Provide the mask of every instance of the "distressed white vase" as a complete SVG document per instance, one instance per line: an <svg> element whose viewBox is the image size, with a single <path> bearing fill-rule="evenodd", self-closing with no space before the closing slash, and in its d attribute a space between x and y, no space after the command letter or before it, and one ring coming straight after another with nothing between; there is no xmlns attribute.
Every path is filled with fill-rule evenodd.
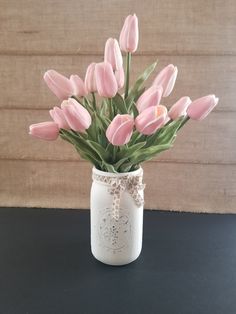
<svg viewBox="0 0 236 314"><path fill-rule="evenodd" d="M94 257L98 260L106 264L113 265L124 265L132 262L137 259L141 252L142 246L143 222L143 191L144 187L142 183L143 172L142 168L132 172L124 173L111 173L100 171L93 167L93 180L90 197L91 209L90 213L91 233L91 250ZM139 184L131 184L137 179L139 179Z"/></svg>

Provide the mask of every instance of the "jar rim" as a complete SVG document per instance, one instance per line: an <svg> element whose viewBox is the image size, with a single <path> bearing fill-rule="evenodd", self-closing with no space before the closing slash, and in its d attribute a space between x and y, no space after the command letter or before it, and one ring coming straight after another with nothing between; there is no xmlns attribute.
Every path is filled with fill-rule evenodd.
<svg viewBox="0 0 236 314"><path fill-rule="evenodd" d="M142 175L143 174L143 170L141 166L136 170L129 172L118 173L108 172L102 171L98 169L94 166L92 169L92 172L95 174L108 177L121 177L129 175L134 176L138 175Z"/></svg>

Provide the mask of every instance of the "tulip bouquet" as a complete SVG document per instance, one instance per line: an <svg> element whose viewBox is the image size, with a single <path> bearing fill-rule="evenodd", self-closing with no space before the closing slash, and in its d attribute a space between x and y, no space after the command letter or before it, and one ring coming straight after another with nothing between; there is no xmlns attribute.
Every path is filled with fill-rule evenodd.
<svg viewBox="0 0 236 314"><path fill-rule="evenodd" d="M116 39L109 38L105 45L104 61L97 63L92 63L88 66L84 81L77 75L72 75L68 78L53 70L47 71L44 76L44 80L53 93L62 101L60 107L55 107L49 111L52 121L30 125L30 134L35 137L47 140L55 140L58 136L73 145L81 157L91 162L97 169L107 172L121 173L133 171L139 168L140 163L152 158L157 154L172 147L177 133L190 118L194 120L201 120L206 117L217 104L218 100L214 95L208 95L193 101L187 96L181 98L168 110L166 106L160 104L162 99L170 95L174 87L178 71L176 66L170 64L160 71L149 88L144 87L145 82L155 69L156 62L149 66L138 78L131 87L129 82L131 63L131 55L137 50L139 38L138 21L136 15L129 15L125 20L119 39L119 44ZM123 67L123 59L121 51L126 53L125 71Z"/></svg>

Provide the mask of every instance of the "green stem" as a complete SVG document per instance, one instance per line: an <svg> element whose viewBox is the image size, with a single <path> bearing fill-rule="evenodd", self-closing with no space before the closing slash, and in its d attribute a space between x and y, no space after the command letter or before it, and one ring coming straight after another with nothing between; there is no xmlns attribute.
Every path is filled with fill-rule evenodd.
<svg viewBox="0 0 236 314"><path fill-rule="evenodd" d="M90 115L93 110L93 108L90 103L90 102L86 96L83 97L84 101L83 100L84 107L89 111Z"/></svg>
<svg viewBox="0 0 236 314"><path fill-rule="evenodd" d="M147 136L140 133L137 137L133 143L134 144L141 142L146 141Z"/></svg>
<svg viewBox="0 0 236 314"><path fill-rule="evenodd" d="M186 116L183 120L179 128L178 127L178 132L185 124L186 123L187 123L190 118L189 116Z"/></svg>
<svg viewBox="0 0 236 314"><path fill-rule="evenodd" d="M115 163L116 159L117 150L117 146L113 146L112 153L112 163Z"/></svg>
<svg viewBox="0 0 236 314"><path fill-rule="evenodd" d="M113 106L112 99L113 98L108 98L108 102L109 112L109 116L110 120L112 120L114 116Z"/></svg>
<svg viewBox="0 0 236 314"><path fill-rule="evenodd" d="M129 75L130 71L131 57L131 53L129 52L127 52L126 61L126 75L125 90L125 100L128 96L129 88Z"/></svg>
<svg viewBox="0 0 236 314"><path fill-rule="evenodd" d="M96 112L96 99L95 94L96 93L92 92L92 100L93 104L93 108Z"/></svg>

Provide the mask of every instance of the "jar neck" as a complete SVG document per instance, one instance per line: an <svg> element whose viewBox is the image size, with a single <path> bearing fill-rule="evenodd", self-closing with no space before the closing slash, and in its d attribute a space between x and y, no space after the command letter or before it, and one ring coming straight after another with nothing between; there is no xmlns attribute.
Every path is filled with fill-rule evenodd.
<svg viewBox="0 0 236 314"><path fill-rule="evenodd" d="M118 173L106 172L99 170L94 167L93 167L92 171L93 175L95 175L105 177L116 178L120 178L134 176L143 176L143 171L142 167L134 171L122 173Z"/></svg>

